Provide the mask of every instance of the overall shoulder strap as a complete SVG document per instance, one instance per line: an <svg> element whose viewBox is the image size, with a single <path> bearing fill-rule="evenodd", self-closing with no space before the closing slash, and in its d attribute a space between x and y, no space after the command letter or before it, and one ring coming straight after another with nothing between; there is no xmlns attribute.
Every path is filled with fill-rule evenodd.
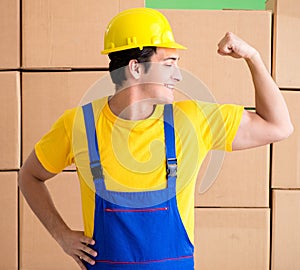
<svg viewBox="0 0 300 270"><path fill-rule="evenodd" d="M103 172L100 160L99 148L98 147L97 137L95 125L94 115L92 103L85 104L87 105L82 106L84 117L88 146L88 150L90 162L90 166L91 170L94 180L99 179L103 179Z"/></svg>
<svg viewBox="0 0 300 270"><path fill-rule="evenodd" d="M164 129L165 137L166 157L167 177L176 177L177 175L177 164L176 151L175 138L174 125L173 112L173 108L172 104L166 104L164 107Z"/></svg>

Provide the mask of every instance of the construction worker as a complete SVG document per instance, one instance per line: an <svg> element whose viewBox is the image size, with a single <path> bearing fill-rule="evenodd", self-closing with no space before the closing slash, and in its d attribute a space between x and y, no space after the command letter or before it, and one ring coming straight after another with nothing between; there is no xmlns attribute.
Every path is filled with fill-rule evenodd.
<svg viewBox="0 0 300 270"><path fill-rule="evenodd" d="M251 148L281 140L289 136L293 130L287 107L279 90L266 69L258 51L232 33L226 33L217 46L220 55L244 59L250 69L255 89L256 112L247 111L240 105L218 104L192 100L174 102L174 87L182 78L178 65L179 51L186 48L175 42L170 25L165 17L158 11L146 8L137 8L124 11L113 18L106 30L103 53L110 57L109 67L112 80L116 86L115 94L67 111L59 118L48 133L39 141L21 169L19 175L19 185L29 205L46 228L67 254L77 262L81 269L157 269L161 270L194 269L194 188L198 170L207 153L213 149L229 151ZM81 190L84 225L84 232L71 230L57 211L45 184L46 180L50 179L72 163L76 164Z"/></svg>

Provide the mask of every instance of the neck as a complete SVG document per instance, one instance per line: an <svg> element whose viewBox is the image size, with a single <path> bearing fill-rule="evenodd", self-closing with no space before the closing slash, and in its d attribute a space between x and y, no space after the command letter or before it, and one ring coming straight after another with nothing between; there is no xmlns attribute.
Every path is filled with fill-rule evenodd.
<svg viewBox="0 0 300 270"><path fill-rule="evenodd" d="M155 108L155 103L153 99L148 99L140 94L143 92L135 87L131 87L129 88L117 91L116 94L111 97L108 102L111 110L114 114L121 118L128 120L142 120L147 118L151 116Z"/></svg>

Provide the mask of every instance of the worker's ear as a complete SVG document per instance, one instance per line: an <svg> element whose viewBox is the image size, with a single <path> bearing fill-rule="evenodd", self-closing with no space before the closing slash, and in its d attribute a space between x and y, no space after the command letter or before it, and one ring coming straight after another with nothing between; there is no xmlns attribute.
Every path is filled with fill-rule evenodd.
<svg viewBox="0 0 300 270"><path fill-rule="evenodd" d="M129 71L133 78L137 80L140 79L142 72L142 66L140 64L136 59L132 59L132 61L131 59L128 65Z"/></svg>

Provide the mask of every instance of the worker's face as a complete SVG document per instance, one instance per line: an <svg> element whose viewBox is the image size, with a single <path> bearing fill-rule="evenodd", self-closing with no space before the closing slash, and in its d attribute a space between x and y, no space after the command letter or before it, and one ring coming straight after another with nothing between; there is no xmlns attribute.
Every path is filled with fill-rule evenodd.
<svg viewBox="0 0 300 270"><path fill-rule="evenodd" d="M142 82L142 88L145 93L147 97L155 99L157 103L168 103L173 102L174 98L174 88L176 83L182 80L182 76L178 66L179 56L176 49L162 48L157 48L156 52L151 58L151 66L147 72L143 73Z"/></svg>

